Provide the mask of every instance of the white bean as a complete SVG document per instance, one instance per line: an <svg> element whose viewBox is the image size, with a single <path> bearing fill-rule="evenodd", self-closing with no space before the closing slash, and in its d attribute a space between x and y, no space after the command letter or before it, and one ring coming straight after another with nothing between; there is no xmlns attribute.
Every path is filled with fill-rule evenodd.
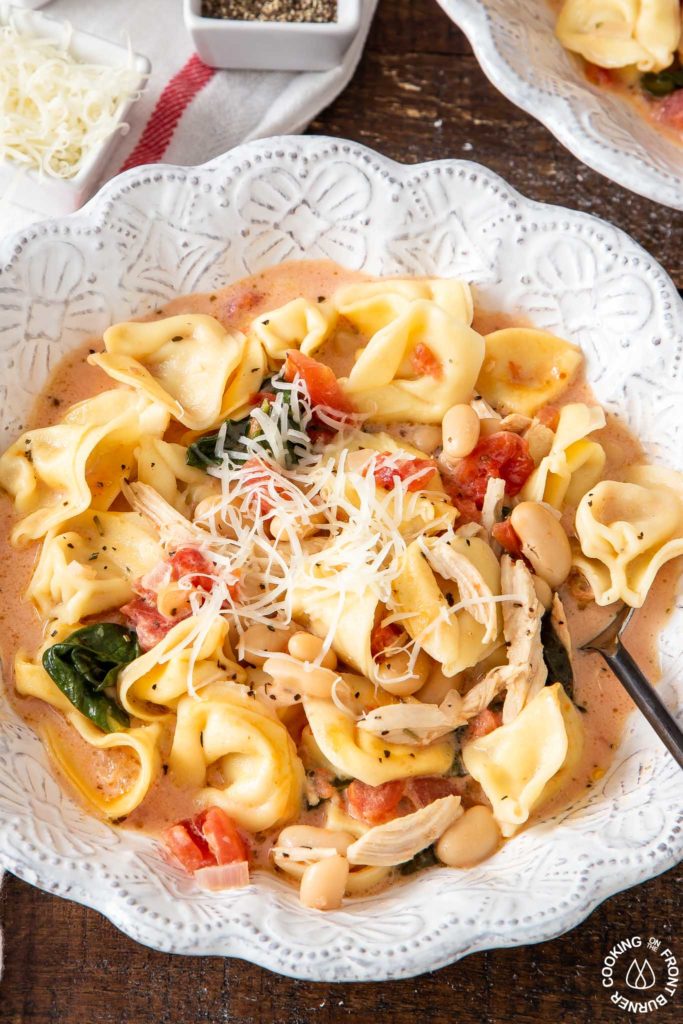
<svg viewBox="0 0 683 1024"><path fill-rule="evenodd" d="M348 832L334 830L308 825L292 825L283 829L278 838L278 846L290 848L300 847L319 848L334 848L338 854L345 854L348 848L354 841L354 837Z"/></svg>
<svg viewBox="0 0 683 1024"><path fill-rule="evenodd" d="M306 631L299 631L292 635L288 643L288 652L295 658L303 662L314 662L319 656L322 650L323 642L320 638ZM322 667L334 670L337 666L337 658L335 652L330 649L325 654L320 663Z"/></svg>
<svg viewBox="0 0 683 1024"><path fill-rule="evenodd" d="M447 866L461 868L472 866L490 857L496 850L500 842L500 829L490 809L483 805L475 805L464 812L443 834L436 844L435 851L439 860Z"/></svg>
<svg viewBox="0 0 683 1024"><path fill-rule="evenodd" d="M402 678L409 672L410 654L406 651L401 651L391 655L378 665L378 681L385 690L395 696L407 696L413 694L423 686L431 669L431 661L428 655L423 651L419 652L410 678Z"/></svg>
<svg viewBox="0 0 683 1024"><path fill-rule="evenodd" d="M287 649L288 640L291 635L291 630L258 623L247 628L242 636L241 646L245 653L243 660L255 667L263 667L269 654L284 653ZM254 653L265 650L266 654Z"/></svg>
<svg viewBox="0 0 683 1024"><path fill-rule="evenodd" d="M320 910L332 910L341 906L349 874L349 864L346 858L340 855L336 855L317 862L308 866L302 876L300 888L300 899L302 904L307 907Z"/></svg>
<svg viewBox="0 0 683 1024"><path fill-rule="evenodd" d="M337 673L324 667L307 667L303 664L284 657L278 657L277 655L268 659L264 664L264 669L272 678L275 685L283 687L287 691L307 695L312 697L326 699L330 697L333 684L339 677Z"/></svg>
<svg viewBox="0 0 683 1024"><path fill-rule="evenodd" d="M525 501L514 507L509 521L519 537L523 554L528 560L537 576L544 580L551 588L556 589L565 581L571 569L572 555L568 538L560 522L547 507L537 502Z"/></svg>
<svg viewBox="0 0 683 1024"><path fill-rule="evenodd" d="M480 433L480 420L475 411L467 404L458 404L451 407L446 413L442 422L442 439L444 456L448 460L463 458L470 454L478 442Z"/></svg>

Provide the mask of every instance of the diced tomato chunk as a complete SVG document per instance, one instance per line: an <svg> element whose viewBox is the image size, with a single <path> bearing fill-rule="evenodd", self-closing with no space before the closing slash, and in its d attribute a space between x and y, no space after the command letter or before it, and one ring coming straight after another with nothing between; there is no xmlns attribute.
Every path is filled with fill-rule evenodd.
<svg viewBox="0 0 683 1024"><path fill-rule="evenodd" d="M313 406L323 406L344 413L353 413L353 407L350 401L343 391L332 369L316 360L296 350L289 350L284 365L285 379L292 382L297 374L303 379Z"/></svg>
<svg viewBox="0 0 683 1024"><path fill-rule="evenodd" d="M185 547L177 550L170 556L169 561L171 568L171 579L176 581L185 576L190 576L190 583L192 587L199 588L210 592L213 586L211 575L215 573L215 568L212 562L207 558L197 548Z"/></svg>
<svg viewBox="0 0 683 1024"><path fill-rule="evenodd" d="M415 373L421 376L428 376L437 379L441 379L443 375L443 368L441 363L430 348L426 344L419 342L414 348L410 357L410 363Z"/></svg>
<svg viewBox="0 0 683 1024"><path fill-rule="evenodd" d="M200 868L210 866L216 863L215 859L209 848L208 844L201 834L194 829L191 821L182 821L168 828L164 832L162 838L168 849L188 873L193 873Z"/></svg>
<svg viewBox="0 0 683 1024"><path fill-rule="evenodd" d="M397 459L389 453L382 453L375 459L373 475L377 484L387 490L394 490L397 478L400 482L412 477L407 487L408 492L415 492L425 488L436 473L437 469L435 462L430 459L409 458Z"/></svg>
<svg viewBox="0 0 683 1024"><path fill-rule="evenodd" d="M425 807L436 800L451 795L463 795L466 787L466 778L429 776L413 778L407 782L405 794L417 808Z"/></svg>
<svg viewBox="0 0 683 1024"><path fill-rule="evenodd" d="M404 633L400 626L395 623L391 623L385 626L379 624L374 627L371 634L371 653L373 658L376 659L386 655L387 651L398 646Z"/></svg>
<svg viewBox="0 0 683 1024"><path fill-rule="evenodd" d="M470 720L465 737L465 743L487 735L502 725L502 713L486 708L480 712Z"/></svg>
<svg viewBox="0 0 683 1024"><path fill-rule="evenodd" d="M612 71L609 69L601 67L590 62L585 61L585 71L586 77L592 84L604 87L614 84L614 77Z"/></svg>
<svg viewBox="0 0 683 1024"><path fill-rule="evenodd" d="M458 461L445 476L444 484L454 503L465 498L473 501L479 511L482 507L489 478L501 478L505 480L507 493L511 496L517 495L535 467L526 441L518 435L508 431L499 431L481 439L470 455Z"/></svg>
<svg viewBox="0 0 683 1024"><path fill-rule="evenodd" d="M247 847L234 822L221 808L213 807L207 810L196 819L196 826L201 832L214 858L216 864L221 865L237 861L243 861L248 859L248 852Z"/></svg>
<svg viewBox="0 0 683 1024"><path fill-rule="evenodd" d="M677 131L683 132L683 89L679 89L665 98L659 100L654 106L654 119L660 123Z"/></svg>
<svg viewBox="0 0 683 1024"><path fill-rule="evenodd" d="M492 529L492 536L503 548L507 552L514 558L522 558L522 552L521 541L509 519L506 519L501 522L495 524Z"/></svg>
<svg viewBox="0 0 683 1024"><path fill-rule="evenodd" d="M144 652L149 650L162 640L166 635L177 623L190 614L189 607L184 614L173 618L166 617L159 612L156 603L156 596L150 593L143 596L138 596L119 609L130 626L135 630L140 646Z"/></svg>
<svg viewBox="0 0 683 1024"><path fill-rule="evenodd" d="M559 422L560 410L556 407L549 405L545 405L538 410L535 415L540 422L554 432L557 428Z"/></svg>
<svg viewBox="0 0 683 1024"><path fill-rule="evenodd" d="M358 780L354 780L348 787L346 791L349 811L352 816L372 824L376 824L387 821L394 816L394 812L405 791L405 780L394 780L375 787L366 784Z"/></svg>
<svg viewBox="0 0 683 1024"><path fill-rule="evenodd" d="M166 829L162 835L163 841L171 853L190 874L202 868L248 860L248 849L233 820L221 808L213 807L201 813L192 819L186 819Z"/></svg>
<svg viewBox="0 0 683 1024"><path fill-rule="evenodd" d="M449 495L451 502L457 509L460 516L458 521L458 525L463 525L468 522L472 522L479 523L481 518L480 511L475 503L472 499L463 497L455 493L450 492ZM446 487L447 491L450 488Z"/></svg>

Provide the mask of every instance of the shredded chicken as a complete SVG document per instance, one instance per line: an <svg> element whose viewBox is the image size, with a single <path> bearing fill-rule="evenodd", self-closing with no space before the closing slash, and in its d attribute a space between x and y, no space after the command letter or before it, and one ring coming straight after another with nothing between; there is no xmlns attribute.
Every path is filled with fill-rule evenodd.
<svg viewBox="0 0 683 1024"><path fill-rule="evenodd" d="M514 560L505 554L501 561L501 583L503 592L516 594L518 599L503 605L504 634L508 651L508 664L493 669L463 697L463 715L469 719L485 708L501 691L506 690L502 723L507 724L515 719L525 705L545 685L547 674L540 634L544 610L537 597L531 574L522 560Z"/></svg>
<svg viewBox="0 0 683 1024"><path fill-rule="evenodd" d="M178 547L187 544L206 547L212 540L211 535L187 519L172 506L151 486L138 482L128 483L122 482L122 492L132 509L148 520L159 532L162 545Z"/></svg>
<svg viewBox="0 0 683 1024"><path fill-rule="evenodd" d="M500 426L500 430L521 434L529 428L532 424L531 418L518 413L512 413L504 417L501 421Z"/></svg>
<svg viewBox="0 0 683 1024"><path fill-rule="evenodd" d="M551 611L551 622L558 638L564 647L571 662L572 658L572 642L570 633L567 622L567 616L562 602L558 594L554 593Z"/></svg>
<svg viewBox="0 0 683 1024"><path fill-rule="evenodd" d="M481 520L482 526L490 538L492 530L494 525L501 520L506 484L504 479L500 478L490 477L487 482L487 486L483 503Z"/></svg>
<svg viewBox="0 0 683 1024"><path fill-rule="evenodd" d="M347 858L351 864L391 867L408 861L419 852L434 843L463 812L460 796L449 795L436 800L416 812L396 818L384 824L373 827L348 847Z"/></svg>
<svg viewBox="0 0 683 1024"><path fill-rule="evenodd" d="M424 548L430 567L445 579L453 581L457 584L462 602L478 599L478 603L474 603L466 610L486 630L482 642L486 644L490 643L496 638L498 631L498 619L496 602L491 600L494 596L490 588L477 568L467 557L456 551L450 546L447 540L439 538Z"/></svg>
<svg viewBox="0 0 683 1024"><path fill-rule="evenodd" d="M549 427L538 420L533 420L523 436L528 445L530 455L536 466L548 455L552 447L555 435Z"/></svg>
<svg viewBox="0 0 683 1024"><path fill-rule="evenodd" d="M456 690L450 690L440 705L425 703L416 700L383 706L371 711L358 722L358 728L380 737L388 742L419 746L427 746L468 722L462 713L462 699Z"/></svg>

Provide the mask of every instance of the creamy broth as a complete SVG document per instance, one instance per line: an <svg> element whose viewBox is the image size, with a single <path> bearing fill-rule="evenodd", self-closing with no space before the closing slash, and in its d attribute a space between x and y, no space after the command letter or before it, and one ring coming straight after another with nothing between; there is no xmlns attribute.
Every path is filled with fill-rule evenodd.
<svg viewBox="0 0 683 1024"><path fill-rule="evenodd" d="M15 707L39 732L46 723L57 727L66 744L106 793L114 793L130 767L130 754L124 751L98 752L84 742L54 709L33 698L18 698L11 683L13 658L18 650L35 651L43 640L41 624L33 607L22 599L36 560L38 544L18 551L9 545L8 534L15 519L7 497L1 499L0 562L0 588L4 599L0 608L0 625L7 690ZM211 314L227 326L245 330L254 317L301 295L315 302L324 300L342 284L370 279L327 262L287 263L238 282L216 292L178 297L146 319L190 312ZM575 652L575 701L584 710L585 748L572 782L540 810L540 817L565 805L602 775L622 734L625 719L634 706L615 678L595 654ZM94 341L69 353L55 370L31 413L30 426L54 424L73 403L112 387L112 381L104 373L86 362L89 352L102 350L102 341ZM629 629L627 641L630 651L653 683L659 678L658 636L673 605L681 566L679 560L666 564ZM126 827L153 831L196 812L194 791L178 789L164 770L141 805L126 819ZM642 448L617 417L608 414L606 427L594 435L607 452L606 477L618 477L621 467L644 459ZM562 591L575 648L599 632L614 615L614 608L580 607L565 587ZM341 325L341 342L329 343L316 354L340 375L348 371L362 339L350 326ZM508 326L525 326L521 318L478 309L473 326L482 333ZM579 378L562 397L560 405L570 401L597 401L585 380ZM425 428L396 424L392 428L396 434L427 448ZM266 836L257 848L257 862L262 864L272 837ZM162 760L167 755L171 737L169 727L162 741ZM320 811L306 813L302 820L318 824ZM167 439L179 437L177 425L167 433Z"/></svg>

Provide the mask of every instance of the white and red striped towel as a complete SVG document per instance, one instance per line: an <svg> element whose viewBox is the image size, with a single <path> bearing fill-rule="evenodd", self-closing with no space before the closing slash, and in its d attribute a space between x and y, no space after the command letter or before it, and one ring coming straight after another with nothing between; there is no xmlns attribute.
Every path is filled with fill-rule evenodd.
<svg viewBox="0 0 683 1024"><path fill-rule="evenodd" d="M305 73L241 71L216 71L203 65L195 55L182 19L182 0L110 0L106 3L86 3L82 0L53 0L44 13L70 21L74 27L120 43L130 38L133 49L149 57L153 68L145 94L132 110L131 129L113 151L106 178L137 164L160 162L190 165L200 164L246 140L302 131L318 112L328 105L348 83L360 58L377 0L364 0L364 18L361 30L341 65L327 72ZM29 199L18 189L0 204L0 235L19 229L44 216L31 209ZM2 970L2 936L0 932L0 975Z"/></svg>
<svg viewBox="0 0 683 1024"><path fill-rule="evenodd" d="M328 71L304 73L249 71L216 71L203 65L193 52L191 40L183 25L182 0L110 0L106 3L86 3L81 0L53 0L44 9L46 15L67 20L76 28L124 44L130 39L133 50L149 57L153 70L145 93L131 111L131 130L114 148L105 179L137 164L157 162L197 165L249 139L302 131L317 113L330 103L348 83L360 57L378 0L364 0L364 17L361 30L341 65ZM21 228L42 216L30 209L30 199L18 189L0 205L0 235Z"/></svg>

